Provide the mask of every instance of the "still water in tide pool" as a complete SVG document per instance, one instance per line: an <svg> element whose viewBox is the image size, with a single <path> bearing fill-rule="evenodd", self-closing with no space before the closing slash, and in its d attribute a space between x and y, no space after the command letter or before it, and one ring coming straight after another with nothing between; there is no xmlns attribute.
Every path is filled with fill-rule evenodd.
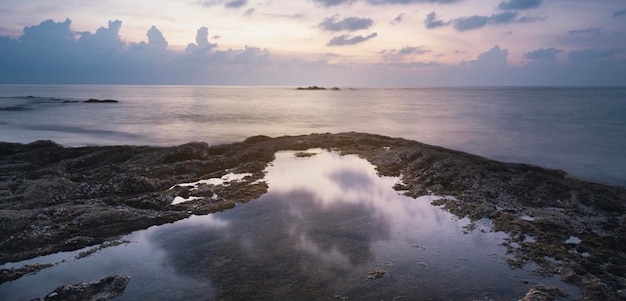
<svg viewBox="0 0 626 301"><path fill-rule="evenodd" d="M312 157L299 157L288 151L277 153L276 160L265 170L269 191L260 198L220 213L193 217L173 223L135 232L122 238L130 243L104 249L88 257L77 259L73 257L80 251L36 258L27 263L61 262L53 267L0 286L1 300L27 300L44 295L60 285L100 279L108 275L123 274L133 277L123 295L115 300L335 300L505 300L518 300L536 283L559 287L575 298L577 289L553 278L543 278L532 273L533 266L513 270L506 263L505 248L500 245L506 237L503 233L464 229L469 221L457 218L440 208L429 204L436 197L430 196L413 199L399 194L391 188L399 179L390 177L378 177L374 167L366 161L353 155L341 156L336 153L315 149ZM371 272L377 269L384 270L384 277L373 280ZM488 229L488 224L484 224L480 229Z"/></svg>

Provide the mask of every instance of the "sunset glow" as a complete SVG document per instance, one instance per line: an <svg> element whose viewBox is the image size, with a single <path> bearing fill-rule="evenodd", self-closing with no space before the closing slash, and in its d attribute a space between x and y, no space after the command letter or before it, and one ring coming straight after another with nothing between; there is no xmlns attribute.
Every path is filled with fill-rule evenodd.
<svg viewBox="0 0 626 301"><path fill-rule="evenodd" d="M12 1L4 1L0 9L0 49L3 54L0 64L4 70L18 68L26 74L41 67L42 62L33 61L28 55L50 58L52 67L63 70L80 62L80 76L77 70L64 72L53 77L8 74L0 76L0 83L79 83L287 85L312 83L369 86L475 85L620 85L626 83L626 6L622 1L594 1L490 0L486 1L452 0L322 0L300 1L274 0L266 1L228 0L181 1L108 1L99 3L67 1ZM156 65L171 75L153 78ZM134 77L122 78L112 74L127 74L131 63Z"/></svg>

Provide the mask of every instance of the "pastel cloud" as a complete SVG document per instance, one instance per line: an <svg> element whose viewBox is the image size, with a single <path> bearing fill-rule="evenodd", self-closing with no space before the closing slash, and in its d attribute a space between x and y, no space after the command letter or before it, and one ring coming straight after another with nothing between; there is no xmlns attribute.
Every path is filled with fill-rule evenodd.
<svg viewBox="0 0 626 301"><path fill-rule="evenodd" d="M610 49L599 49L593 48L595 49L587 49L569 52L569 56L570 60L578 61L579 60L583 60L602 59L611 58L619 54L626 53L626 48Z"/></svg>
<svg viewBox="0 0 626 301"><path fill-rule="evenodd" d="M176 50L158 26L147 26L142 42L129 42L120 37L123 23L118 20L113 20L91 32L73 30L71 19L58 22L47 20L37 25L25 27L19 37L0 36L0 71L0 84L153 84L270 85L305 85L312 82L328 85L362 85L397 86L432 85L541 85L547 83L557 85L626 85L626 49L621 45L571 46L556 43L553 47L535 46L526 50L509 51L507 47L494 46L474 56L474 60L452 63L434 62L440 55L465 56L471 53L443 52L435 45L424 41L425 45L394 46L375 50L376 62L355 63L345 54L353 50L368 49L380 41L376 41L355 47L340 47L360 44L378 37L377 33L358 35L346 34L336 36L326 44L338 52L334 55L324 54L308 59L274 53L267 49L251 46L223 49L212 40L209 27L201 26L195 33L195 40L183 50ZM517 22L520 18L501 15L488 21L485 26L499 22ZM594 39L597 37L580 35L572 38ZM511 54L522 53L518 62ZM439 21L433 11L431 22ZM345 20L337 17L334 23ZM385 40L391 33L385 32ZM571 36L564 32L563 37ZM349 26L342 31L349 31Z"/></svg>
<svg viewBox="0 0 626 301"><path fill-rule="evenodd" d="M205 7L211 7L219 5L224 5L224 7L229 8L239 8L244 6L248 4L248 0L230 0L226 1L222 0L206 0L200 3Z"/></svg>
<svg viewBox="0 0 626 301"><path fill-rule="evenodd" d="M327 46L343 46L359 44L371 39L377 37L377 33L372 33L366 36L359 35L353 36L346 34L334 37L327 44Z"/></svg>
<svg viewBox="0 0 626 301"><path fill-rule="evenodd" d="M541 59L555 59L557 54L562 52L564 51L559 49L553 48L542 48L540 49L535 50L525 53L523 57L526 59L536 60Z"/></svg>
<svg viewBox="0 0 626 301"><path fill-rule="evenodd" d="M626 16L626 9L624 9L616 11L611 15L615 18L619 17L623 17Z"/></svg>
<svg viewBox="0 0 626 301"><path fill-rule="evenodd" d="M320 28L326 31L353 31L366 29L372 26L374 22L372 19L366 18L350 17L339 20L339 14L326 18L320 23L318 25Z"/></svg>
<svg viewBox="0 0 626 301"><path fill-rule="evenodd" d="M406 57L410 57L416 55L422 55L433 51L424 48L426 47L422 45L420 46L406 46L400 49L386 49L381 51L380 53L384 58L385 60L392 61L397 61L402 59Z"/></svg>
<svg viewBox="0 0 626 301"><path fill-rule="evenodd" d="M590 27L592 28L577 29L568 31L568 34L596 34L601 32L601 28L597 27Z"/></svg>
<svg viewBox="0 0 626 301"><path fill-rule="evenodd" d="M509 11L491 15L491 16L476 15L456 18L448 21L444 21L439 19L434 11L428 14L424 22L426 29L432 29L452 25L457 31L462 32L472 30L479 29L488 25L499 25L515 23L530 23L545 20L540 17L530 17L528 16L518 17L518 13Z"/></svg>
<svg viewBox="0 0 626 301"><path fill-rule="evenodd" d="M498 6L499 9L506 10L523 10L535 8L539 7L543 2L542 0L508 0L510 1L505 1L500 3Z"/></svg>

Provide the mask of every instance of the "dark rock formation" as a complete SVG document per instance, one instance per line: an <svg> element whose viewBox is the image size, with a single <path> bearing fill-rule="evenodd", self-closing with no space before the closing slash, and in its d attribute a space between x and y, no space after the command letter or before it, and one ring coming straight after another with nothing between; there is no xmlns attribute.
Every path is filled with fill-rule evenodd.
<svg viewBox="0 0 626 301"><path fill-rule="evenodd" d="M626 189L573 179L563 172L530 165L503 163L464 153L402 139L359 133L343 133L271 138L266 136L251 137L239 143L212 146L197 142L171 147L119 146L66 148L49 141L40 141L29 144L0 143L0 263L19 260L64 250L74 250L99 243L132 231L185 218L193 214L203 214L232 208L236 202L252 201L267 191L267 186L261 181L264 167L274 159L274 153L281 150L333 149L345 154L356 154L374 164L382 176L401 176L402 183L393 188L413 197L432 193L454 196L433 202L456 215L473 219L490 218L494 223L494 229L511 234L506 245L513 257L507 262L514 268L534 261L545 275L557 274L564 280L580 287L586 299L618 300L626 298ZM174 185L203 179L220 177L231 172L253 174L240 181L234 181L227 186L190 189ZM171 205L176 196L196 198L188 202Z"/></svg>
<svg viewBox="0 0 626 301"><path fill-rule="evenodd" d="M122 295L131 278L130 276L118 275L107 277L98 281L61 286L57 288L52 292L46 295L43 299L45 301L105 301Z"/></svg>
<svg viewBox="0 0 626 301"><path fill-rule="evenodd" d="M105 99L103 100L91 98L83 102L86 103L115 103L119 102L119 101L111 99Z"/></svg>

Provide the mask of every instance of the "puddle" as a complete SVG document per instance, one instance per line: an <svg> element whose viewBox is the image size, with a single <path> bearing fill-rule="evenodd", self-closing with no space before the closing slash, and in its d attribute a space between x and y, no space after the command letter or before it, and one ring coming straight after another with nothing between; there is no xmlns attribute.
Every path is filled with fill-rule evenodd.
<svg viewBox="0 0 626 301"><path fill-rule="evenodd" d="M469 220L459 219L430 203L436 196L427 196L415 199L400 195L392 189L399 179L390 177L378 177L372 164L355 156L341 156L335 153L314 149L298 157L295 152L278 152L275 161L265 170L269 191L259 199L220 213L198 216L136 232L122 238L133 243L106 248L84 258L69 260L35 274L0 285L2 300L27 300L43 296L60 285L95 280L114 274L130 275L132 279L123 295L114 300L328 300L349 298L353 300L518 300L536 283L558 287L571 294L577 294L577 289L553 278L543 278L523 269L512 270L506 264L506 249L500 245L506 237L503 233L487 231L467 231ZM485 228L489 221L482 221Z"/></svg>

